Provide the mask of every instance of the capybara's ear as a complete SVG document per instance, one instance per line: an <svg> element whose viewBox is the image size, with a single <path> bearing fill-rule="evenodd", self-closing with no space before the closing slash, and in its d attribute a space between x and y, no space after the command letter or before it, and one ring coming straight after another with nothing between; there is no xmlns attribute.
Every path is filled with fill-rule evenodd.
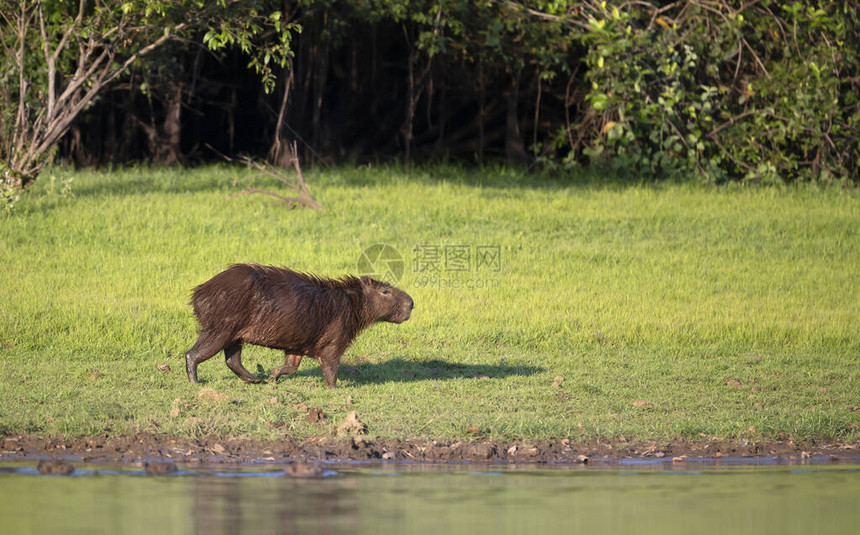
<svg viewBox="0 0 860 535"><path fill-rule="evenodd" d="M353 277L349 279L351 283L343 287L343 289L348 295L357 296L363 294L368 286L369 277L364 276L363 277L357 278Z"/></svg>
<svg viewBox="0 0 860 535"><path fill-rule="evenodd" d="M363 287L368 287L373 285L373 279L372 279L368 276L363 276L359 278Z"/></svg>

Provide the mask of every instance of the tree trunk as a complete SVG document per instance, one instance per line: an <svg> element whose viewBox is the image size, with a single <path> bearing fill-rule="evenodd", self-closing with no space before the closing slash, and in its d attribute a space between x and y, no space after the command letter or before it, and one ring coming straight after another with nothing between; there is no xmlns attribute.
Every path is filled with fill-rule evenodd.
<svg viewBox="0 0 860 535"><path fill-rule="evenodd" d="M529 159L524 147L522 136L520 131L518 115L518 109L519 83L520 73L518 70L511 78L511 87L505 93L507 107L506 118L505 151L506 157L508 162L515 165L522 165L527 163Z"/></svg>
<svg viewBox="0 0 860 535"><path fill-rule="evenodd" d="M293 165L293 157L298 158L298 155L291 154L288 146L284 142L282 134L286 119L286 113L288 105L290 93L293 84L294 76L294 72L292 61L290 61L285 72L285 76L282 101L279 110L276 124L274 130L274 137L272 145L269 152L270 161L276 166L283 168L287 168Z"/></svg>
<svg viewBox="0 0 860 535"><path fill-rule="evenodd" d="M479 123L478 154L478 161L479 165L483 165L484 161L485 129L485 81L483 67L483 63L479 64L478 79L478 85L479 93L478 97L479 107L478 119Z"/></svg>
<svg viewBox="0 0 860 535"><path fill-rule="evenodd" d="M182 101L184 90L184 83L180 82L175 84L167 94L165 105L166 111L164 120L154 140L155 145L153 157L156 162L166 165L172 165L182 161L181 146L181 123Z"/></svg>
<svg viewBox="0 0 860 535"><path fill-rule="evenodd" d="M411 159L411 149L413 138L413 126L415 111L415 98L414 55L410 50L408 57L407 103L405 120L401 132L403 137L405 149L404 158L404 163L409 164ZM404 33L408 34L404 25Z"/></svg>

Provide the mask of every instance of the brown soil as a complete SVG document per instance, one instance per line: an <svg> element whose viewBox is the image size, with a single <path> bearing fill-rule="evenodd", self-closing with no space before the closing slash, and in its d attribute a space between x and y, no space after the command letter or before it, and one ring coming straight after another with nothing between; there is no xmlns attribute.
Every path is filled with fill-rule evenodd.
<svg viewBox="0 0 860 535"><path fill-rule="evenodd" d="M453 441L380 439L361 437L316 437L301 441L288 437L278 441L255 440L236 438L214 438L194 439L145 433L131 436L51 437L11 434L0 437L0 461L54 458L87 462L143 462L149 460L169 460L181 463L223 463L278 462L310 459L336 461L359 460L387 460L433 462L529 463L575 463L609 461L627 458L662 459L678 462L745 457L776 457L790 461L824 457L834 461L860 462L860 443L835 443L753 442L742 439L730 441L717 440L653 442L603 441L576 443L566 439L543 441L524 441L504 442L492 440Z"/></svg>

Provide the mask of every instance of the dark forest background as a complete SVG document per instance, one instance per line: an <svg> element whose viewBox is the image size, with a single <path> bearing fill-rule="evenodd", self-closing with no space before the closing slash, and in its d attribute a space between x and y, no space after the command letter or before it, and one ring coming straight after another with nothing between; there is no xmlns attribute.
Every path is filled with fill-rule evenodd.
<svg viewBox="0 0 860 535"><path fill-rule="evenodd" d="M100 1L0 2L5 21L0 152L9 176L26 187L42 164L22 163L20 115L35 133L52 77L44 78L46 50L67 45L57 61L56 91L71 85L87 58L63 41L68 30L80 48L106 52L115 65L144 48L144 53L107 80L56 137L39 138L38 146L57 145L48 156L83 166L145 162L188 165L243 153L287 165L287 141L297 140L302 162L333 164L388 160L411 162L450 160L480 164L492 161L563 168L591 164L653 177L698 177L713 181L857 181L860 149L860 40L856 2L688 1L561 1L365 0L121 2ZM17 5L32 27L20 32L22 55L13 34Z"/></svg>
<svg viewBox="0 0 860 535"><path fill-rule="evenodd" d="M195 42L167 44L131 69L126 79L107 89L102 97L76 121L62 141L60 154L81 166L142 160L165 164L188 164L239 153L278 159L283 152L272 148L276 138L298 140L303 161L331 164L395 159L407 162L448 159L474 163L496 160L526 165L539 156L560 156L552 137L585 111L583 85L585 49L567 40L561 53L564 62L562 75L548 80L544 65L527 55L511 59L502 52L493 60L481 60L454 38L443 53L428 51L418 43L426 29L414 21L376 16L371 22L342 3L329 2L324 6L305 6L290 14L303 28L292 40L293 55L287 68L277 70L272 92L267 92L258 73L248 67L248 57L240 50L230 49L214 52Z"/></svg>

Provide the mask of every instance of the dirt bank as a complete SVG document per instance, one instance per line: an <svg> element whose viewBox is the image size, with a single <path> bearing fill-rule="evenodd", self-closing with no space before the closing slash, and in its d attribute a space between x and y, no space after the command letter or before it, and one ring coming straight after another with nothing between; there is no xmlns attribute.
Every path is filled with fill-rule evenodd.
<svg viewBox="0 0 860 535"><path fill-rule="evenodd" d="M707 440L695 441L679 440L658 442L598 441L578 444L567 439L543 441L524 441L504 442L492 440L453 441L380 439L364 437L341 438L317 437L299 441L288 437L278 441L256 440L226 437L194 439L146 433L131 436L47 437L17 434L8 434L0 438L0 460L14 460L56 458L86 462L137 462L156 459L171 460L181 463L223 463L278 462L294 460L380 460L436 462L525 463L576 463L629 458L662 458L679 462L698 459L717 459L725 457L778 457L787 460L828 457L832 460L860 461L860 443L833 443L753 442L745 440Z"/></svg>

